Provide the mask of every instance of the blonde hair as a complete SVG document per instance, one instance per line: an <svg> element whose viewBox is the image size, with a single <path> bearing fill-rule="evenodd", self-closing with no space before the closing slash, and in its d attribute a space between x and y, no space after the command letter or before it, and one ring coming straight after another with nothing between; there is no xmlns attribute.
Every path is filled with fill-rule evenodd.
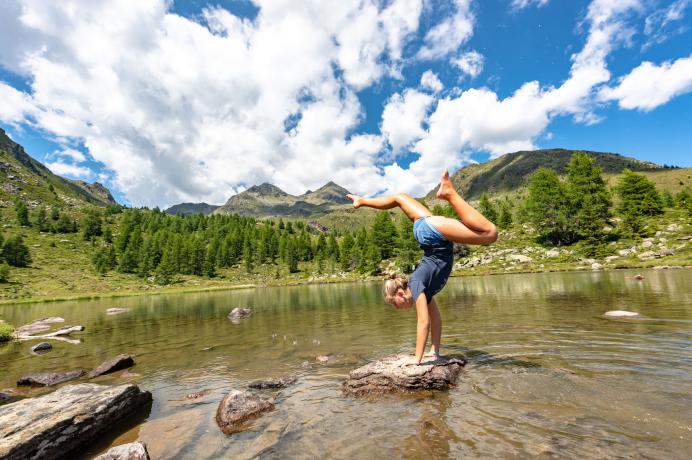
<svg viewBox="0 0 692 460"><path fill-rule="evenodd" d="M383 289L383 293L386 301L390 302L397 292L399 288L406 290L408 286L408 281L407 277L397 273L393 273L388 276L384 283Z"/></svg>

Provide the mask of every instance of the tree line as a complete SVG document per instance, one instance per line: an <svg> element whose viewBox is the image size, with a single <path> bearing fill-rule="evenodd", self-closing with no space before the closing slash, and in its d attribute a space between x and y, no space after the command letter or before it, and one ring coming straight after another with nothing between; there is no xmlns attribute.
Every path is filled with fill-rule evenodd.
<svg viewBox="0 0 692 460"><path fill-rule="evenodd" d="M19 201L15 207L18 223L44 232L67 233L81 232L82 238L93 244L92 261L94 269L102 275L114 271L152 278L159 284L171 283L177 274L215 277L219 268L242 267L248 274L267 266L279 278L282 272L296 273L309 262L310 269L319 273L340 271L372 274L378 272L381 261L391 259L405 272L412 271L421 254L412 232L412 223L402 215L395 219L386 211L378 212L371 225L354 230L322 232L301 221L263 220L235 215L169 215L159 210L123 208L118 206L88 209L79 221L56 209L35 208L31 217L25 205ZM662 192L644 175L625 170L612 190L608 188L601 171L592 158L581 152L572 155L565 178L561 178L552 169L540 168L530 177L526 198L514 202L508 198L493 199L485 192L478 203L479 210L501 229L511 229L518 223L528 223L535 229L538 241L547 245L569 245L580 241L588 254L600 255L606 243L618 238L644 236L650 231L645 217L663 213L664 207L679 207L692 216L692 198L687 188L674 196L666 191ZM32 262L29 251L18 234L3 240L0 234L0 261L16 266L25 266ZM456 217L450 206L432 208L434 214Z"/></svg>

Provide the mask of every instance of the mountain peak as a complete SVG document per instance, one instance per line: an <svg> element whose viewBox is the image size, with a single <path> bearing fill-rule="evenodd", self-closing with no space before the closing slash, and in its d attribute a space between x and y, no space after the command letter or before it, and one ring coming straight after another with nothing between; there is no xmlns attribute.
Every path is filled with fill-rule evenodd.
<svg viewBox="0 0 692 460"><path fill-rule="evenodd" d="M275 196L279 197L289 195L284 191L275 185L265 182L261 184L253 186L246 190L245 193L261 196Z"/></svg>

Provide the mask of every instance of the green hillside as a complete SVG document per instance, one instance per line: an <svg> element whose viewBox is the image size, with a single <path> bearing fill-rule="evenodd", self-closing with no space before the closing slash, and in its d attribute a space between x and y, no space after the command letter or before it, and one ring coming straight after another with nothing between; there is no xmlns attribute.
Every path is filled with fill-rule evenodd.
<svg viewBox="0 0 692 460"><path fill-rule="evenodd" d="M116 203L108 190L99 183L89 184L85 182L66 179L54 174L40 162L32 158L25 152L23 147L10 139L4 130L0 129L0 213L5 219L13 214L14 201L18 199L24 202L31 209L39 206L76 209L80 209L90 205L104 206Z"/></svg>

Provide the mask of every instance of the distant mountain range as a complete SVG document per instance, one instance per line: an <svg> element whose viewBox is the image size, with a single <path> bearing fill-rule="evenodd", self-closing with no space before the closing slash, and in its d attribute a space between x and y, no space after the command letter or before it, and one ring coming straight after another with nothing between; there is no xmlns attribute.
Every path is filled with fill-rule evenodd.
<svg viewBox="0 0 692 460"><path fill-rule="evenodd" d="M373 218L374 212L353 209L346 197L349 191L331 181L318 189L299 195L292 195L269 183L257 185L229 198L225 204L218 206L205 203L180 203L165 210L170 214L237 214L256 217L281 217L311 220L316 225L323 225L327 227L350 228L367 222ZM101 206L117 204L108 189L97 182L91 183L63 178L54 174L41 163L26 154L23 147L10 139L4 130L0 129L0 208L11 208L16 197L24 200L31 208L39 205L81 207L91 204ZM532 173L542 165L563 174L575 150L557 149L512 152L485 163L467 165L453 174L452 180L456 187L467 200L477 200L484 191L494 196L523 193ZM607 180L611 180L626 168L644 173L660 187L674 193L685 187L690 187L691 168L671 168L617 154L586 151L603 170ZM431 207L435 202L436 186L423 198Z"/></svg>
<svg viewBox="0 0 692 460"><path fill-rule="evenodd" d="M98 182L88 183L83 181L66 179L53 173L44 165L27 154L22 146L11 140L4 130L0 128L0 206L7 207L12 206L14 199L20 198L34 206L40 204L61 206L66 205L73 207L90 204L104 206L111 204L117 204L108 189Z"/></svg>
<svg viewBox="0 0 692 460"><path fill-rule="evenodd" d="M165 211L171 214L188 214L201 213L206 215L211 214L237 214L256 217L288 217L299 218L316 217L327 213L351 202L345 196L349 191L335 183L331 181L314 191L310 191L298 196L292 195L273 185L268 183L253 186L246 190L229 198L223 206L217 206L204 203L184 203L170 207Z"/></svg>

